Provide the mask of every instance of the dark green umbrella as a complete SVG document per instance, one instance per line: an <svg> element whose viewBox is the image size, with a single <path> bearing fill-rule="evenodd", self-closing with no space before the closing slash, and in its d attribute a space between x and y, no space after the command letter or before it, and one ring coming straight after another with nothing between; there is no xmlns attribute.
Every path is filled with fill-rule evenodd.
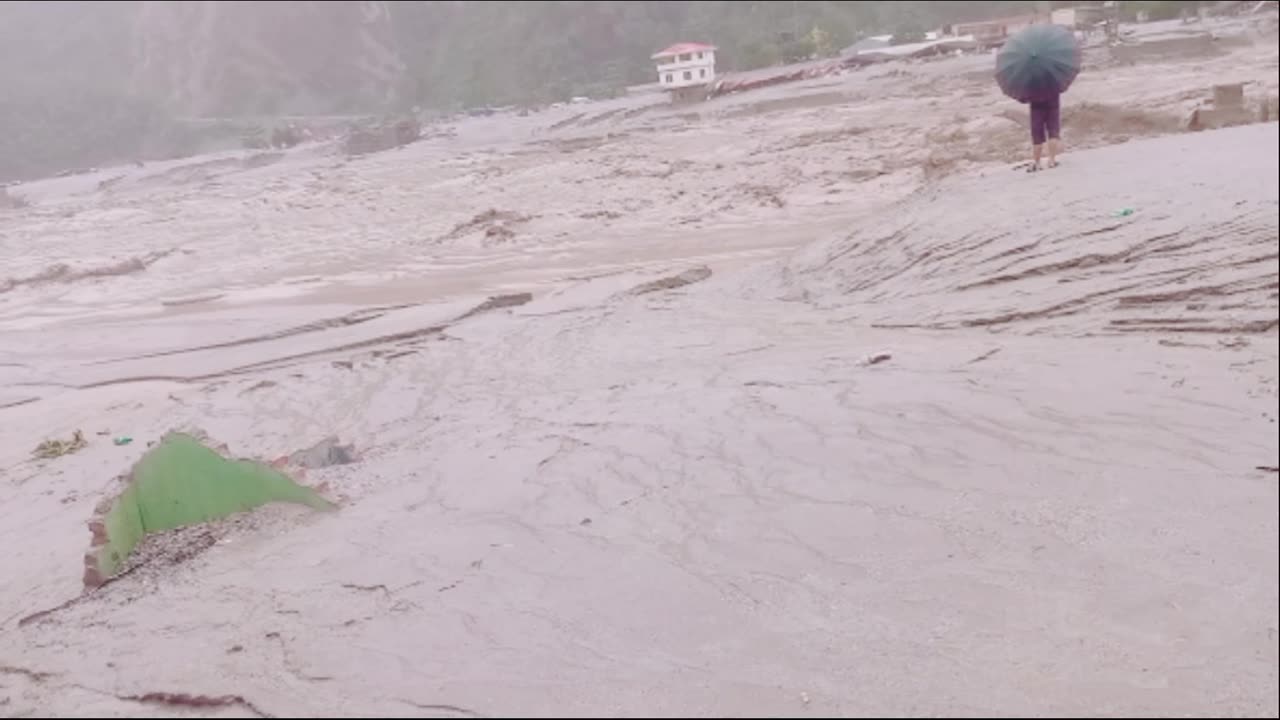
<svg viewBox="0 0 1280 720"><path fill-rule="evenodd" d="M1073 32L1062 26L1050 24L1036 24L1019 31L1007 40L997 56L996 78L1002 91L1010 97L1021 102L1048 100L1067 90L1078 74L1081 66L1081 50Z"/></svg>

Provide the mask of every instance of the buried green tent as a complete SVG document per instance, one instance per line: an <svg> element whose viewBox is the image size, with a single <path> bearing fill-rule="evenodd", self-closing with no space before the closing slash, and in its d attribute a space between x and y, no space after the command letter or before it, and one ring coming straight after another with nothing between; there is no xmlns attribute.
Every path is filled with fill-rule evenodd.
<svg viewBox="0 0 1280 720"><path fill-rule="evenodd" d="M225 517L273 502L289 502L323 510L334 509L334 504L270 466L252 461L227 459L189 435L172 433L144 455L133 467L126 487L89 526L93 534L92 544L86 556L84 580L86 587L97 587L122 570L129 555L147 534L164 531Z"/></svg>

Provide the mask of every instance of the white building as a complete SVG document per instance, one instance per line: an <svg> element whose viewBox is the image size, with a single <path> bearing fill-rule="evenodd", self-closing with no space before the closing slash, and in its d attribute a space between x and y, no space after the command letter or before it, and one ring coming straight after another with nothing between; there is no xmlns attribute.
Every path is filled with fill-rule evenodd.
<svg viewBox="0 0 1280 720"><path fill-rule="evenodd" d="M715 46L699 43L678 43L650 56L656 63L659 85L665 90L672 92L673 100L692 99L705 91L715 79Z"/></svg>

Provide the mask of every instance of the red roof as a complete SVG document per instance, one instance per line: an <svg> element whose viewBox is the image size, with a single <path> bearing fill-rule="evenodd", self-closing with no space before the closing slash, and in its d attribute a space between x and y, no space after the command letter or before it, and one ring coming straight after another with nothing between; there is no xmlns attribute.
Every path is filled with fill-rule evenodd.
<svg viewBox="0 0 1280 720"><path fill-rule="evenodd" d="M686 42L673 45L652 55L651 59L656 59L690 53L697 52L714 51L718 49L715 46L707 44Z"/></svg>

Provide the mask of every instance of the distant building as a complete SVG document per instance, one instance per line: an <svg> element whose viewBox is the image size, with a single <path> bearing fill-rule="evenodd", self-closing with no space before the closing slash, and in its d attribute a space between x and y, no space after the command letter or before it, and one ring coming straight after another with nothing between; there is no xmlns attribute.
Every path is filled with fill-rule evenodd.
<svg viewBox="0 0 1280 720"><path fill-rule="evenodd" d="M678 43L650 56L656 63L659 86L671 93L673 101L683 101L704 98L708 89L715 78L715 46L699 43Z"/></svg>
<svg viewBox="0 0 1280 720"><path fill-rule="evenodd" d="M1032 14L1026 15L963 23L957 23L953 25L952 30L955 35L962 36L970 35L979 43L985 45L1001 45L1007 37L1033 24L1046 22L1050 19L1046 15Z"/></svg>
<svg viewBox="0 0 1280 720"><path fill-rule="evenodd" d="M1104 8L1097 6L1081 6L1077 7L1069 7L1052 10L1051 20L1053 24L1075 29L1088 30L1101 23L1105 20Z"/></svg>

